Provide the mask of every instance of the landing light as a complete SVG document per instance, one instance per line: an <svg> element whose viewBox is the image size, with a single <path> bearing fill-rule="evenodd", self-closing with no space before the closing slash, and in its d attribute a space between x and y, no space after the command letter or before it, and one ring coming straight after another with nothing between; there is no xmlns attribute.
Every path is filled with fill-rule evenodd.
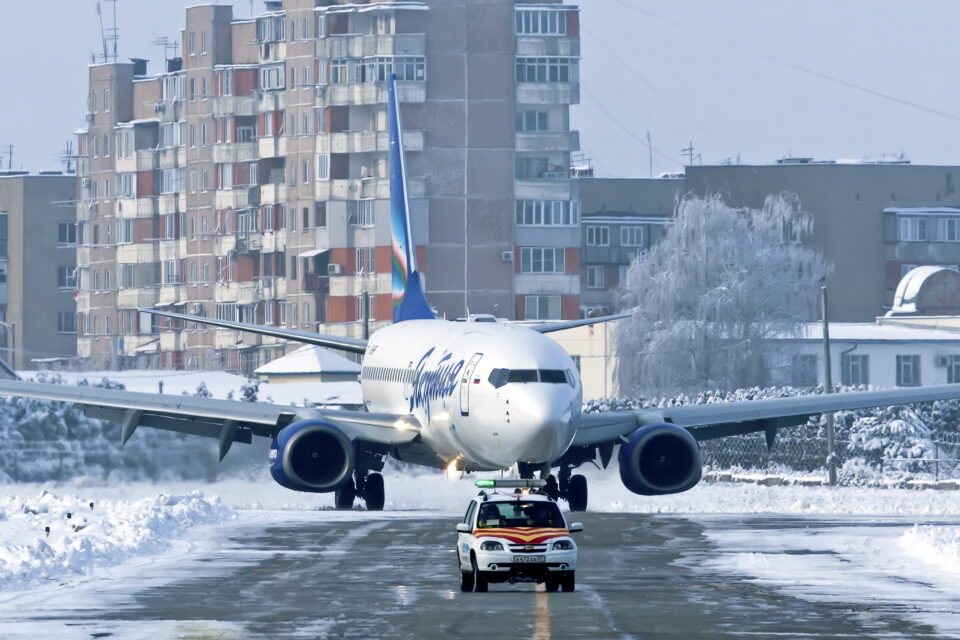
<svg viewBox="0 0 960 640"><path fill-rule="evenodd" d="M404 419L399 419L394 422L394 428L400 431L405 431L411 429L412 425Z"/></svg>
<svg viewBox="0 0 960 640"><path fill-rule="evenodd" d="M479 488L517 488L521 489L540 488L546 486L546 480L540 479L477 479L474 485Z"/></svg>

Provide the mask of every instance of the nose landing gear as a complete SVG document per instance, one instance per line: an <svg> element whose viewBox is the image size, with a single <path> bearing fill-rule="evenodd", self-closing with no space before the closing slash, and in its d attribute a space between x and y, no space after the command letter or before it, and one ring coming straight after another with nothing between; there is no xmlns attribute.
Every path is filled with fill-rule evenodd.
<svg viewBox="0 0 960 640"><path fill-rule="evenodd" d="M539 468L540 477L546 479L546 486L542 489L551 499L556 500L563 499L567 501L571 512L581 512L586 511L588 503L588 487L586 478L579 474L572 474L574 466L567 464L561 464L559 470L559 477L550 474L550 466L546 464ZM521 478L532 479L538 467L531 464L520 463L518 467Z"/></svg>

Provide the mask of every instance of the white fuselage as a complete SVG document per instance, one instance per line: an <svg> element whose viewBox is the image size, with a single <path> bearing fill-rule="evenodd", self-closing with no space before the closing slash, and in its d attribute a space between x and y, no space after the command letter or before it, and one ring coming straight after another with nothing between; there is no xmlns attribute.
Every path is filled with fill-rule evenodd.
<svg viewBox="0 0 960 640"><path fill-rule="evenodd" d="M364 357L361 381L364 400L368 411L414 415L421 426L421 442L439 458L438 463L466 470L493 470L506 468L517 462L544 463L558 459L569 447L578 425L583 389L573 360L557 343L537 332L521 326L500 323L412 320L385 327L371 337Z"/></svg>

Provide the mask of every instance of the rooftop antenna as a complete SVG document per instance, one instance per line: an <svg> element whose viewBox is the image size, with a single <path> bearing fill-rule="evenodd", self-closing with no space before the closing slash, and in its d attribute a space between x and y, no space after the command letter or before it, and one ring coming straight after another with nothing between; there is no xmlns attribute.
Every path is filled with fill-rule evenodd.
<svg viewBox="0 0 960 640"><path fill-rule="evenodd" d="M163 48L164 61L168 60L172 58L176 58L179 46L179 41L175 39L172 41L166 36L160 36L152 41L152 44L160 46ZM171 48L173 51L173 56L168 55Z"/></svg>
<svg viewBox="0 0 960 640"><path fill-rule="evenodd" d="M99 19L103 52L102 53L102 61L107 63L108 54L108 50L106 33L103 22L102 7L100 2L98 1L96 5L96 11Z"/></svg>
<svg viewBox="0 0 960 640"><path fill-rule="evenodd" d="M73 163L76 158L73 152L73 144L72 140L67 140L66 146L61 155L61 162L65 169L65 174L75 174Z"/></svg>
<svg viewBox="0 0 960 640"><path fill-rule="evenodd" d="M688 159L687 166L692 166L695 159L699 161L702 165L702 158L701 154L695 154L695 149L691 140L689 146L683 149L681 149L681 153L687 156Z"/></svg>
<svg viewBox="0 0 960 640"><path fill-rule="evenodd" d="M102 56L102 62L117 62L118 58L118 51L119 29L117 25L117 0L102 0L105 2L109 2L113 4L112 15L112 26L108 28L104 27L103 14L103 8L100 1L98 0L96 7L101 29L102 47L103 51Z"/></svg>
<svg viewBox="0 0 960 640"><path fill-rule="evenodd" d="M6 153L8 157L7 164L7 168L10 172L14 170L13 160L13 156L14 146L12 145L7 145Z"/></svg>

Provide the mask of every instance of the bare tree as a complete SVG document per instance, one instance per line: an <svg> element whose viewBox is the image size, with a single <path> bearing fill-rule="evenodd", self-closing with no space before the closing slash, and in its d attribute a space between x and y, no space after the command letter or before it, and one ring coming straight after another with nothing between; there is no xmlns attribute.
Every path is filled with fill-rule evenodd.
<svg viewBox="0 0 960 640"><path fill-rule="evenodd" d="M632 310L632 317L623 321L616 332L620 357L618 373L621 395L684 392L707 388L728 389L771 383L771 339L799 330L800 323L816 318L817 283L832 270L820 254L802 243L812 233L812 215L802 211L796 194L768 195L762 209L736 208L727 205L718 194L703 198L687 196L679 202L676 216L662 241L632 263L623 286L623 303Z"/></svg>

